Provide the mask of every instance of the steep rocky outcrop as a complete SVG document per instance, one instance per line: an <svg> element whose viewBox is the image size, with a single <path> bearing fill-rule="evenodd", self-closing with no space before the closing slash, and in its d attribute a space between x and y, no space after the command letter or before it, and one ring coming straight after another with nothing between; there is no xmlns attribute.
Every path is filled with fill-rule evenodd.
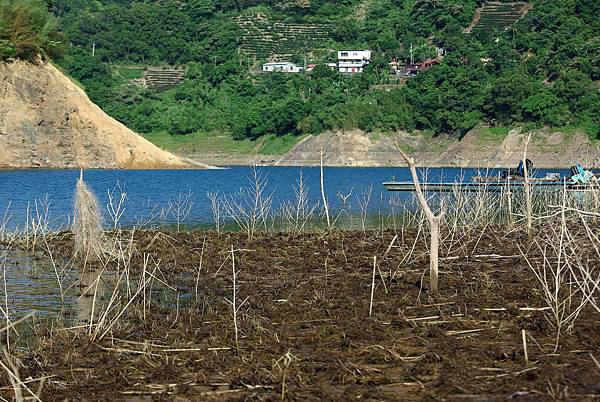
<svg viewBox="0 0 600 402"><path fill-rule="evenodd" d="M206 167L160 149L103 112L99 107L90 101L85 92L50 63L33 64L21 61L0 63L0 168L129 168L133 169Z"/></svg>

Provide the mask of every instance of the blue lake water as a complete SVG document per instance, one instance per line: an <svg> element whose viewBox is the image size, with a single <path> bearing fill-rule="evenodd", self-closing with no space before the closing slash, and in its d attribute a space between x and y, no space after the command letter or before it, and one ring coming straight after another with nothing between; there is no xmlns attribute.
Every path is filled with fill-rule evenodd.
<svg viewBox="0 0 600 402"><path fill-rule="evenodd" d="M252 167L233 167L228 169L210 170L89 170L84 172L85 181L90 185L98 197L106 215L107 193L118 185L128 195L121 224L127 226L149 221L166 224L172 223L176 219L170 214L160 216L159 211L168 209L169 200L174 201L180 193L189 194L193 205L186 220L188 225L208 225L212 223L211 205L207 192L218 192L224 196L233 196L248 185ZM44 209L44 200L48 201L51 218L55 227L67 225L70 218L75 185L80 172L75 170L9 170L0 172L0 220L6 212L10 217L9 227L20 227L26 223L27 210L35 211L35 200L38 200L38 210ZM371 201L369 205L370 212L385 210L389 208L391 197L410 197L410 194L388 193L381 183L391 179L410 180L410 174L407 168L368 168L324 167L324 180L328 201L332 210L336 211L348 204L358 212L358 197L372 189ZM260 173L267 181L265 192L273 198L272 210L276 211L283 203L294 199L294 187L302 173L309 190L309 200L312 205L321 201L319 167L258 167ZM420 172L427 175L427 180L466 181L480 172L474 169L434 168ZM498 174L499 170L488 170L486 174ZM350 193L345 204L342 199Z"/></svg>

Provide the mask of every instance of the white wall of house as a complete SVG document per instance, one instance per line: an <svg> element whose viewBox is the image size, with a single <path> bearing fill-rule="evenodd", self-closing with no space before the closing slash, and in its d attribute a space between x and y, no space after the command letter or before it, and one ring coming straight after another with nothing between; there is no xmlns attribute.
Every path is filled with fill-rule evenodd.
<svg viewBox="0 0 600 402"><path fill-rule="evenodd" d="M370 50L343 50L338 52L338 66L339 72L346 73L359 73L364 71L364 67L369 64L372 55Z"/></svg>
<svg viewBox="0 0 600 402"><path fill-rule="evenodd" d="M339 72L344 73L360 73L364 71L364 67L360 66L353 66L355 67L349 66L339 66Z"/></svg>
<svg viewBox="0 0 600 402"><path fill-rule="evenodd" d="M338 52L338 61L354 61L352 60L370 61L372 55L370 50L343 50Z"/></svg>
<svg viewBox="0 0 600 402"><path fill-rule="evenodd" d="M304 72L304 67L299 67L292 63L286 62L281 62L279 63L269 63L263 64L262 69L263 72L274 72L295 73Z"/></svg>

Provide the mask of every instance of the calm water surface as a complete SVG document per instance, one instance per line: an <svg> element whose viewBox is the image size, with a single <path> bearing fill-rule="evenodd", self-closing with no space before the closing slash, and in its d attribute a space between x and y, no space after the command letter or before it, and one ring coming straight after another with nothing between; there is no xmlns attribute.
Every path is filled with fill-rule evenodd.
<svg viewBox="0 0 600 402"><path fill-rule="evenodd" d="M218 192L226 196L233 196L241 189L248 186L252 167L234 167L229 169L211 170L89 170L84 173L85 180L93 189L105 209L108 199L108 192L118 185L127 193L126 207L121 223L125 225L134 225L154 217L154 221L162 218L163 223L172 223L175 218L169 214L159 218L158 211L167 208L170 200L175 200L180 193L190 193L193 206L185 223L192 225L207 225L212 222L211 207L207 192ZM48 201L55 226L68 224L71 212L74 189L80 171L72 170L14 170L0 172L0 214L9 213L11 227L20 227L25 224L28 207L31 212L35 209L35 200L38 200L38 209L43 209L44 200ZM361 168L325 167L324 171L326 192L331 208L335 211L343 206L343 196L351 194L346 201L358 209L358 196L372 188L372 195L369 207L371 212L389 208L390 197L399 195L386 192L382 183L393 178L397 180L410 180L410 174L407 168ZM318 203L321 199L318 167L259 167L260 174L267 179L266 192L273 197L273 210L279 208L281 204L294 199L294 186L302 173L309 190L310 203ZM429 180L465 181L478 173L475 169L428 169L427 176ZM489 175L498 172L489 170Z"/></svg>

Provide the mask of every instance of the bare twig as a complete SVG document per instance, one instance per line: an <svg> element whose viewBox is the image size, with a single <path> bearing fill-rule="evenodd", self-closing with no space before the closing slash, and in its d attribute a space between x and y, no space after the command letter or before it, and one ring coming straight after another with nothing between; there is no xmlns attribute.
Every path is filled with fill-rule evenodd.
<svg viewBox="0 0 600 402"><path fill-rule="evenodd" d="M530 364L529 363L528 353L527 346L526 333L525 329L522 329L521 336L522 334L522 340L524 355L524 357L526 365Z"/></svg>
<svg viewBox="0 0 600 402"><path fill-rule="evenodd" d="M369 317L373 316L372 315L372 311L374 294L375 281L377 262L377 258L375 255L373 258L373 271L372 276L371 291L370 300L369 313Z"/></svg>
<svg viewBox="0 0 600 402"><path fill-rule="evenodd" d="M206 237L204 237L201 252L198 270L197 277L196 276L195 290L196 302L198 299L198 293L199 281L202 269L204 252L205 248L206 241Z"/></svg>
<svg viewBox="0 0 600 402"><path fill-rule="evenodd" d="M332 230L328 205L327 198L325 194L324 182L323 161L323 149L321 149L320 154L320 181L321 193L325 211L327 222L327 226L328 230Z"/></svg>
<svg viewBox="0 0 600 402"><path fill-rule="evenodd" d="M529 174L527 164L527 148L531 138L532 133L530 133L526 138L524 145L523 165L524 169L524 187L526 207L527 231L528 236L531 236L533 211L530 184Z"/></svg>

